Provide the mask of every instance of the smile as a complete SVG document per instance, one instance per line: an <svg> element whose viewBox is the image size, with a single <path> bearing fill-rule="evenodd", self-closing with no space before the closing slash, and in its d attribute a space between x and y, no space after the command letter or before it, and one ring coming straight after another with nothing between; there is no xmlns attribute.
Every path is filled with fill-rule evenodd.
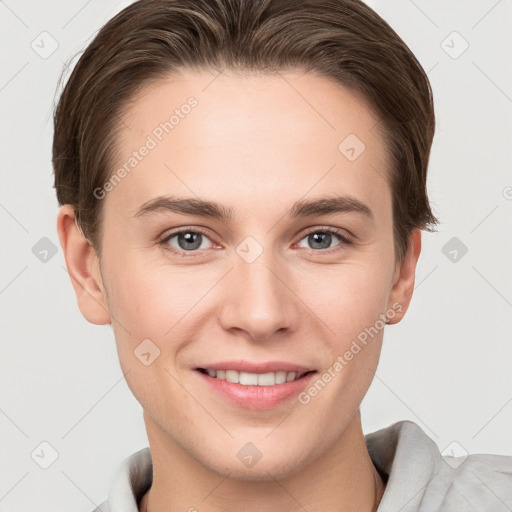
<svg viewBox="0 0 512 512"><path fill-rule="evenodd" d="M210 376L210 377L226 381L235 384L239 384L245 386L272 386L292 382L312 372L293 372L281 371L262 373L252 373L243 371L231 370L220 370L199 368L199 371Z"/></svg>

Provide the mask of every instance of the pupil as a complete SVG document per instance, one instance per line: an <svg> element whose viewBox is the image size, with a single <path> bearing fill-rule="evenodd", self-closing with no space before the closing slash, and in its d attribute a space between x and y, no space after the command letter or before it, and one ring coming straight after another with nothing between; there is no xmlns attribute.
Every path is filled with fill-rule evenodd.
<svg viewBox="0 0 512 512"><path fill-rule="evenodd" d="M202 233L196 233L186 232L188 233L183 233L178 236L178 242L180 246L183 250L191 250L196 249L201 246L201 241Z"/></svg>
<svg viewBox="0 0 512 512"><path fill-rule="evenodd" d="M330 246L331 239L332 237L330 234L326 233L315 233L311 235L310 236L310 243L312 244L313 248L318 248L322 249L327 248Z"/></svg>

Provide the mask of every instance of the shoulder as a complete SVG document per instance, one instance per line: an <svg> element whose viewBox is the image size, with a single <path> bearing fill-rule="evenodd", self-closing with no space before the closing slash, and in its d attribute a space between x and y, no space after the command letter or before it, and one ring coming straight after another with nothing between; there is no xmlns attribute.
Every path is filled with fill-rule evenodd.
<svg viewBox="0 0 512 512"><path fill-rule="evenodd" d="M409 421L402 421L366 436L367 447L372 460L379 471L388 481L378 512L385 512L396 510L403 512L499 512L512 510L512 457L508 456L484 454L467 454L457 457L442 455L436 443L416 423Z"/></svg>
<svg viewBox="0 0 512 512"><path fill-rule="evenodd" d="M428 489L429 494L442 499L439 504L439 510L463 510L485 512L499 512L512 510L512 457L488 454L472 454L456 457L442 456L443 464L440 468L438 473L433 477Z"/></svg>
<svg viewBox="0 0 512 512"><path fill-rule="evenodd" d="M148 446L132 454L123 460L119 466L110 483L108 493L108 499L100 504L93 512L138 512L138 504L145 493L152 484L153 470L151 453Z"/></svg>

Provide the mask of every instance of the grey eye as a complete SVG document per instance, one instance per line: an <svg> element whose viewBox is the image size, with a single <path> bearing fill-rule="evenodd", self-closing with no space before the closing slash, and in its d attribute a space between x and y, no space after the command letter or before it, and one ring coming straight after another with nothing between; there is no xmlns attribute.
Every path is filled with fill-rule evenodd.
<svg viewBox="0 0 512 512"><path fill-rule="evenodd" d="M204 243L209 240L205 235L199 232L191 231L181 231L183 232L174 233L167 239L167 243L178 249L185 251L193 251L199 249L203 249L208 248L208 245L204 246ZM176 238L178 246L171 242L171 241Z"/></svg>

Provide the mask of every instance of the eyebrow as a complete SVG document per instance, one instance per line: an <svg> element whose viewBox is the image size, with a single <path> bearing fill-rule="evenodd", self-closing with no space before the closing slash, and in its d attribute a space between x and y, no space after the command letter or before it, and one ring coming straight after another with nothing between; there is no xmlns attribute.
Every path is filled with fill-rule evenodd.
<svg viewBox="0 0 512 512"><path fill-rule="evenodd" d="M160 196L144 203L133 216L137 218L144 217L157 212L171 212L212 218L224 221L233 220L234 212L232 208L215 202L194 198L167 196ZM373 221L374 217L372 210L363 202L350 196L335 196L333 197L325 197L309 200L300 200L294 203L286 216L290 218L295 218L342 213L360 213Z"/></svg>

